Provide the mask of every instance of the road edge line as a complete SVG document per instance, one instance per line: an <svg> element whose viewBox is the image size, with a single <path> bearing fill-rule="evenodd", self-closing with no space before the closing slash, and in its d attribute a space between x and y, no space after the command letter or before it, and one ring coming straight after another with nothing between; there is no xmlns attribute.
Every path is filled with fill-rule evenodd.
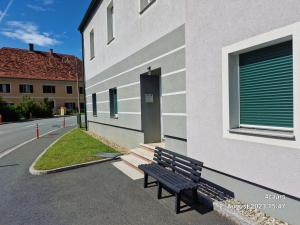
<svg viewBox="0 0 300 225"><path fill-rule="evenodd" d="M31 138L33 139L30 139L22 143L18 144L18 145L11 148L7 150L0 154L0 159L1 159L6 156L13 152L19 148L37 139L35 138ZM51 133L59 130L63 128L57 128L59 129L55 129L47 132L39 136L42 137L43 137Z"/></svg>

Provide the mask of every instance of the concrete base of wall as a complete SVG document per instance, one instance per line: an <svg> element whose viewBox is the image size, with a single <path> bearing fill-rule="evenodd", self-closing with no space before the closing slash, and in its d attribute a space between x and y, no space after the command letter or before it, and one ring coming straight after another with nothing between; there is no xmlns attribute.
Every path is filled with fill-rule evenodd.
<svg viewBox="0 0 300 225"><path fill-rule="evenodd" d="M166 137L165 142L165 148L172 151L182 155L187 155L187 142L180 140L175 139Z"/></svg>
<svg viewBox="0 0 300 225"><path fill-rule="evenodd" d="M129 149L137 147L139 144L144 142L144 134L140 132L130 130L126 129L123 129L115 127L89 122L89 131L93 132L100 136L104 137L104 138L121 146Z"/></svg>
<svg viewBox="0 0 300 225"><path fill-rule="evenodd" d="M270 190L265 189L261 187L234 178L217 172L209 169L205 167L202 172L202 177L228 190L233 193L235 198L246 204L246 206L257 208L258 210L262 211L275 218L277 218L287 222L291 224L297 224L300 220L300 201L290 196L286 196L280 193Z"/></svg>

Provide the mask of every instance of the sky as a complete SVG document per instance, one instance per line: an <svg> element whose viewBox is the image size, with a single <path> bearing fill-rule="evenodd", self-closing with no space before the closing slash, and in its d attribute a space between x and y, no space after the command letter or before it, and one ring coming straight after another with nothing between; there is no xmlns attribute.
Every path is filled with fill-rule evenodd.
<svg viewBox="0 0 300 225"><path fill-rule="evenodd" d="M28 49L28 43L33 43L36 50L45 51L49 51L50 48L54 49L54 52L75 55L80 58L82 57L81 44L81 35L78 30L78 27L86 11L91 0L0 0L0 48L4 47L21 48Z"/></svg>

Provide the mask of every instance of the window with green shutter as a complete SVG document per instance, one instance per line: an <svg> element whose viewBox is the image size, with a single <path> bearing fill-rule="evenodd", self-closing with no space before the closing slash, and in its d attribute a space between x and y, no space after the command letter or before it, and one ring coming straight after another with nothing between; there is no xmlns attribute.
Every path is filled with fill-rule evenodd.
<svg viewBox="0 0 300 225"><path fill-rule="evenodd" d="M293 128L293 60L292 41L288 41L283 43L245 53L239 55L239 69L240 101L240 125L258 126L263 126L279 128Z"/></svg>
<svg viewBox="0 0 300 225"><path fill-rule="evenodd" d="M117 89L115 88L113 88L109 90L110 107L110 114L111 118L117 118L118 116L118 106L117 93Z"/></svg>

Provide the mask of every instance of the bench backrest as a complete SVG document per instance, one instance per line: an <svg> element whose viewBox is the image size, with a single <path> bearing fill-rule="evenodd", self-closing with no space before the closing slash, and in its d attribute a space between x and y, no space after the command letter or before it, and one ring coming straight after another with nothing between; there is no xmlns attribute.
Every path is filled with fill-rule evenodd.
<svg viewBox="0 0 300 225"><path fill-rule="evenodd" d="M174 172L184 176L194 182L198 183L200 180L203 163L197 160L179 154L159 147L155 147L154 157L154 161L158 164L166 168L168 168Z"/></svg>

